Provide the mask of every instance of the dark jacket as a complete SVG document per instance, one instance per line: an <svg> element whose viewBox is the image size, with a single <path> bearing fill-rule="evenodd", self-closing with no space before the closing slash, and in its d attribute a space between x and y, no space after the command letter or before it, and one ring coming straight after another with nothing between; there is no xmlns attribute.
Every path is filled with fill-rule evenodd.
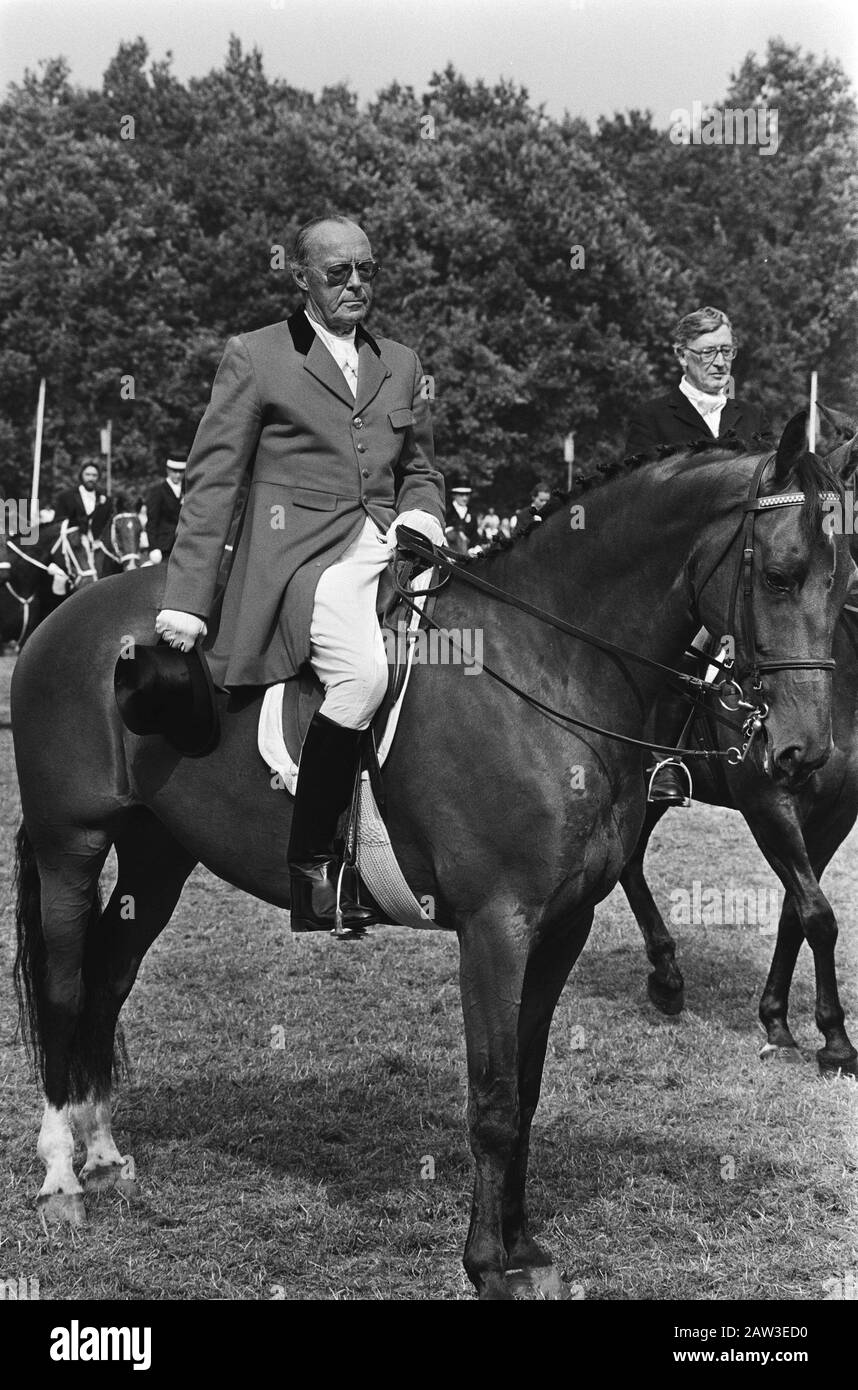
<svg viewBox="0 0 858 1390"><path fill-rule="evenodd" d="M352 396L341 371L301 309L288 320L229 340L188 460L186 495L167 572L163 607L209 616L234 506L246 473L250 480L210 662L215 682L230 687L270 684L291 677L309 659L312 607L319 577L354 541L369 514L384 530L403 510L422 509L444 524L444 482L435 467L431 422L420 362L412 349L385 338L376 341L360 326L356 335L359 357L357 399Z"/></svg>
<svg viewBox="0 0 858 1390"><path fill-rule="evenodd" d="M100 536L111 514L111 503L104 493L96 491L96 506L91 516L86 514L78 484L59 493L56 499L54 520L58 522L66 520L72 525L78 526L83 530L90 529L92 534L96 538Z"/></svg>
<svg viewBox="0 0 858 1390"><path fill-rule="evenodd" d="M479 539L477 519L469 508L463 518L453 505L452 500L448 502L446 527L462 533L470 546L476 545Z"/></svg>
<svg viewBox="0 0 858 1390"><path fill-rule="evenodd" d="M166 481L162 481L150 489L146 497L147 515L147 532L150 550L160 550L165 559L172 551L181 508L181 499L177 499L172 489Z"/></svg>
<svg viewBox="0 0 858 1390"><path fill-rule="evenodd" d="M629 426L625 449L625 457L646 452L661 444L691 445L701 440L712 440L713 436L706 422L677 386L668 393L642 406L633 417ZM750 445L755 434L770 436L769 427L760 409L739 400L728 399L720 417L718 438L722 439L729 435L737 436Z"/></svg>

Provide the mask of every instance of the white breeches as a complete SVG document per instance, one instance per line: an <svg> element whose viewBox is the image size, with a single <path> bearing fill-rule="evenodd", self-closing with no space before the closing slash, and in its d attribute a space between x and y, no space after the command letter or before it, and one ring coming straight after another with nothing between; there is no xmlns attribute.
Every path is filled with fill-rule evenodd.
<svg viewBox="0 0 858 1390"><path fill-rule="evenodd" d="M368 726L384 695L388 679L388 668L385 649L376 615L376 602L379 578L388 561L384 535L368 516L360 533L339 559L325 570L317 585L311 623L311 665L326 691L320 712L335 723L351 729L364 729Z"/></svg>

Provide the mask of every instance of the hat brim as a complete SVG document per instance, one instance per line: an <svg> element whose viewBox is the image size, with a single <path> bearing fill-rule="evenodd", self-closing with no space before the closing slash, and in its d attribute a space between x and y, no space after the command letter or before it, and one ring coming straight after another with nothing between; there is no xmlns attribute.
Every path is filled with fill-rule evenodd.
<svg viewBox="0 0 858 1390"><path fill-rule="evenodd" d="M197 647L188 652L179 651L162 642L156 646L134 645L133 651L117 660L114 675L114 693L122 720L130 731L141 736L160 735L185 757L202 757L213 751L219 741L220 723L214 686L206 660Z"/></svg>

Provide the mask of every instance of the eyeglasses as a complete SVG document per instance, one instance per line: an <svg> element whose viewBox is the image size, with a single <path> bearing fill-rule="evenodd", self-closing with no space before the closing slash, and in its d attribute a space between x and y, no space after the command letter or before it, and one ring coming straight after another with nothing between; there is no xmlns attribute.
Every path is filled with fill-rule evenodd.
<svg viewBox="0 0 858 1390"><path fill-rule="evenodd" d="M701 350L696 350L689 347L683 347L681 350L696 356L700 358L703 363L710 364L715 361L716 357L721 354L727 363L735 359L739 349L735 346L719 346L717 347L711 347Z"/></svg>
<svg viewBox="0 0 858 1390"><path fill-rule="evenodd" d="M370 283L375 279L381 269L380 264L372 260L368 260L359 263L351 262L335 263L319 273L324 274L327 284L332 287L345 285L351 278L355 268L362 283Z"/></svg>

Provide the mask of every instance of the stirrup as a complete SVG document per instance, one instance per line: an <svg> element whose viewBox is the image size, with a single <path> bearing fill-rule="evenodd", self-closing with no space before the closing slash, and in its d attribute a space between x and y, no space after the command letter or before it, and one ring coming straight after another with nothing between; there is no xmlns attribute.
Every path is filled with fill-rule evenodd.
<svg viewBox="0 0 858 1390"><path fill-rule="evenodd" d="M654 767L650 775L647 788L647 803L652 804L666 803L687 808L692 805L693 786L691 774L688 768L680 757L673 755L658 761ZM687 781L687 793L682 801L673 801L667 797L652 797L653 785L660 772L667 766L675 767L683 773Z"/></svg>

